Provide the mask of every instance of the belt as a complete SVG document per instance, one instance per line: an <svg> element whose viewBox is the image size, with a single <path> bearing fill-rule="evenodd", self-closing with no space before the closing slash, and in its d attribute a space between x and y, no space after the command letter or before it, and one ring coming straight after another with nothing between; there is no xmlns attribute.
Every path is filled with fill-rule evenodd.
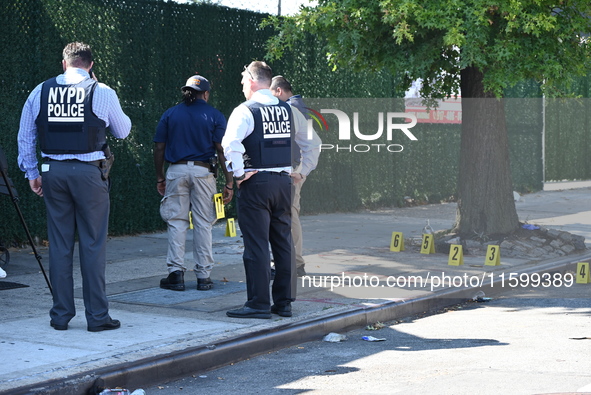
<svg viewBox="0 0 591 395"><path fill-rule="evenodd" d="M210 164L205 162L199 161L179 161L171 164L174 164L172 165L187 164L193 164L199 166L205 167L209 169L210 165Z"/></svg>
<svg viewBox="0 0 591 395"><path fill-rule="evenodd" d="M49 159L48 161L67 162L77 162L85 164L89 164L97 167L101 167L101 163L105 160L86 161L82 161L77 159L67 159L61 160L53 159Z"/></svg>
<svg viewBox="0 0 591 395"><path fill-rule="evenodd" d="M286 171L273 171L263 170L259 170L258 173L264 173L277 175L281 175L285 176L286 175L290 175L290 173Z"/></svg>

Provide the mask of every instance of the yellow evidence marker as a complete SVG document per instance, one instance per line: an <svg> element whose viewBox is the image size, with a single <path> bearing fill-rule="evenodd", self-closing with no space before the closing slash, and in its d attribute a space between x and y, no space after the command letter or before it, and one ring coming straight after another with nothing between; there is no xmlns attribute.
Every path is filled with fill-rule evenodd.
<svg viewBox="0 0 591 395"><path fill-rule="evenodd" d="M393 232L390 247L390 251L395 252L405 251L404 245L404 242L403 233L401 232Z"/></svg>
<svg viewBox="0 0 591 395"><path fill-rule="evenodd" d="M218 219L223 218L225 217L225 213L223 201L223 197L222 193L216 193L218 194L214 194L214 198L216 214L216 218Z"/></svg>
<svg viewBox="0 0 591 395"><path fill-rule="evenodd" d="M228 218L227 221L226 229L225 234L226 237L235 237L236 235L236 230L235 223L233 218Z"/></svg>
<svg viewBox="0 0 591 395"><path fill-rule="evenodd" d="M589 262L578 262L577 265L576 279L576 283L582 284L586 284L591 283L590 270L590 266Z"/></svg>
<svg viewBox="0 0 591 395"><path fill-rule="evenodd" d="M423 234L423 236L420 253L423 254L430 254L435 253L434 243L434 239L433 234Z"/></svg>
<svg viewBox="0 0 591 395"><path fill-rule="evenodd" d="M192 217L192 213L193 212L189 211L189 220L190 224L189 229L193 229L194 228L193 226Z"/></svg>
<svg viewBox="0 0 591 395"><path fill-rule="evenodd" d="M451 245L450 247L450 251L449 256L448 265L459 266L464 264L463 259L463 249L462 245Z"/></svg>
<svg viewBox="0 0 591 395"><path fill-rule="evenodd" d="M487 249L487 251L485 261L485 265L494 266L500 265L500 247L497 245L489 245Z"/></svg>

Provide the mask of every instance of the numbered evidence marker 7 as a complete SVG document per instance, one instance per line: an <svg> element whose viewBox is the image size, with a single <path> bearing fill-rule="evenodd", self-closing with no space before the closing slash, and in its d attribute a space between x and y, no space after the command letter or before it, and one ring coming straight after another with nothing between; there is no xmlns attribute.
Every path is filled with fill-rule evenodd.
<svg viewBox="0 0 591 395"><path fill-rule="evenodd" d="M227 221L226 229L225 234L226 237L235 237L236 235L236 231L235 222L233 218L228 218Z"/></svg>
<svg viewBox="0 0 591 395"><path fill-rule="evenodd" d="M420 254L430 254L435 253L434 243L434 239L433 234L423 234L423 237Z"/></svg>
<svg viewBox="0 0 591 395"><path fill-rule="evenodd" d="M590 270L590 266L589 262L578 262L577 265L576 279L576 283L585 284L591 283Z"/></svg>
<svg viewBox="0 0 591 395"><path fill-rule="evenodd" d="M216 214L216 218L218 219L223 218L225 217L225 213L222 193L216 193L218 194L214 194L214 198Z"/></svg>
<svg viewBox="0 0 591 395"><path fill-rule="evenodd" d="M500 247L497 245L490 245L487 247L487 251L485 261L485 265L494 266L500 265Z"/></svg>
<svg viewBox="0 0 591 395"><path fill-rule="evenodd" d="M403 233L401 232L393 232L390 247L390 251L395 252L405 251L404 245L404 242Z"/></svg>
<svg viewBox="0 0 591 395"><path fill-rule="evenodd" d="M464 264L463 259L463 249L461 245L451 245L450 247L450 251L449 256L448 265L459 266Z"/></svg>

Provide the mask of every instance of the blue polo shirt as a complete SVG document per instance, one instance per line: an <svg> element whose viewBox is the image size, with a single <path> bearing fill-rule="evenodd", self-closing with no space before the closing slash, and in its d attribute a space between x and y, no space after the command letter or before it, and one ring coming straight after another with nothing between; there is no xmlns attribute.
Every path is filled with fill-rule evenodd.
<svg viewBox="0 0 591 395"><path fill-rule="evenodd" d="M182 161L201 161L206 162L216 154L214 142L220 143L225 133L227 121L221 112L208 104L205 100L198 99L189 105L183 102L165 111L160 120L153 141L157 143L165 143L165 160L170 163Z"/></svg>

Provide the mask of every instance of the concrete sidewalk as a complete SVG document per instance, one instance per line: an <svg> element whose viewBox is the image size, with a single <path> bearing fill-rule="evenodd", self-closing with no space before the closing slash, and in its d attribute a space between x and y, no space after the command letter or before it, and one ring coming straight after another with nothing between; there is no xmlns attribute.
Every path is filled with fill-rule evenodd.
<svg viewBox="0 0 591 395"><path fill-rule="evenodd" d="M121 330L87 333L81 294L79 269L75 266L78 315L71 321L67 331L55 331L49 325L48 311L51 305L51 296L30 249L11 250L10 262L5 268L9 276L2 282L15 282L29 287L0 290L3 317L0 326L0 394L84 394L97 380L107 387L139 388L207 370L262 353L322 337L329 332L342 332L380 321L387 321L446 306L473 298L481 289L488 295L506 284L499 283L503 273L571 272L577 262L591 258L589 250L555 259L505 258L501 249L501 266L484 266L484 256L464 256L464 266L449 266L446 254L420 254L418 243L427 221L434 230L450 229L455 219L455 203L346 214L328 214L302 217L308 277L298 281L298 299L293 305L294 317L267 320L227 318L225 311L243 305L246 297L242 259L242 238L224 237L225 222L214 226L215 267L212 275L215 285L212 291L197 291L195 277L187 272L185 293L159 289L159 280L166 276L165 260L167 244L166 233L110 238L108 245L107 285L111 316L122 321ZM540 192L524 196L517 206L520 220L581 235L591 241L591 189L578 189ZM405 252L389 252L392 231L404 232L406 248ZM47 271L47 248L39 248L44 264ZM441 284L446 277L464 282ZM587 284L574 284L578 287L591 287Z"/></svg>

